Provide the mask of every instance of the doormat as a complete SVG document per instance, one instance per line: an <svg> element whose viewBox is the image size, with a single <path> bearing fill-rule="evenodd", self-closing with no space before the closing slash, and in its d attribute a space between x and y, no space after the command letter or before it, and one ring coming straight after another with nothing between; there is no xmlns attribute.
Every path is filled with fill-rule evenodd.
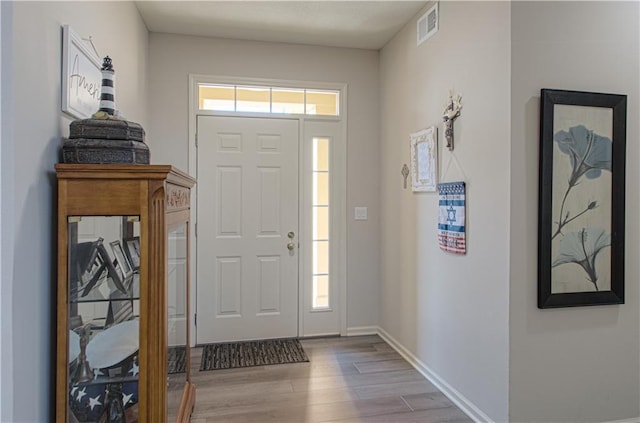
<svg viewBox="0 0 640 423"><path fill-rule="evenodd" d="M309 360L298 339L292 338L278 339L234 342L210 344L203 345L203 350L200 371L225 369L256 366L304 362L308 362Z"/></svg>
<svg viewBox="0 0 640 423"><path fill-rule="evenodd" d="M186 347L182 346L175 347L168 347L168 374L185 373L186 367Z"/></svg>

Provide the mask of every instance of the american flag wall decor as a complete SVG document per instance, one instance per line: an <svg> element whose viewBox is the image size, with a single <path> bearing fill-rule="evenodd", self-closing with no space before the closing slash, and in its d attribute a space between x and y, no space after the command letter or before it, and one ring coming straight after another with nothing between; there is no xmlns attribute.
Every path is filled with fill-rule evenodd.
<svg viewBox="0 0 640 423"><path fill-rule="evenodd" d="M466 215L465 182L438 183L439 205L438 239L441 250L458 254L466 254L466 232L465 221Z"/></svg>

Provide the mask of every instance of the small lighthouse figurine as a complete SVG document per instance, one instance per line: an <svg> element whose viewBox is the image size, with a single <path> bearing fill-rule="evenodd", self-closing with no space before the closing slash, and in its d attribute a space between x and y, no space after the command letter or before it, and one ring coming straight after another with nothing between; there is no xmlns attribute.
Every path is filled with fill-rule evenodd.
<svg viewBox="0 0 640 423"><path fill-rule="evenodd" d="M99 111L105 112L109 115L113 116L115 113L115 73L113 67L111 58L107 55L104 59L101 70L102 76L100 103Z"/></svg>

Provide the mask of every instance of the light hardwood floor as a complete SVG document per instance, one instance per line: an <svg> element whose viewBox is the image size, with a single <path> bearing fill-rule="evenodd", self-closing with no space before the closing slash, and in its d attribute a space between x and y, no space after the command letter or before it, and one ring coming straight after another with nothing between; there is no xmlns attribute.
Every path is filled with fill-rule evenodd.
<svg viewBox="0 0 640 423"><path fill-rule="evenodd" d="M377 335L357 337L310 339L301 342L311 362L225 370L199 371L201 352L200 348L192 349L192 379L196 386L196 403L191 423L267 423L280 422L285 423L325 422L348 423L362 422L381 423L403 422L430 423L444 422L467 423L472 421Z"/></svg>

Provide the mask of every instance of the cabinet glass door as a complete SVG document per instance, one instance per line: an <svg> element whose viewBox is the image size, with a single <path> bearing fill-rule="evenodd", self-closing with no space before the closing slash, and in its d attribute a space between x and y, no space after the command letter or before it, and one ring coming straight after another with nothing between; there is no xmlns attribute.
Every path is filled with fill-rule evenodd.
<svg viewBox="0 0 640 423"><path fill-rule="evenodd" d="M139 335L140 282L139 278L140 256L140 220L138 216L74 216L68 218L68 266L69 344L68 348L69 392L68 422L134 422L138 421Z"/></svg>
<svg viewBox="0 0 640 423"><path fill-rule="evenodd" d="M188 337L187 279L188 275L187 244L188 246L187 223L169 229L168 236L167 301L168 331L168 378L167 409L168 422L175 422L179 411L182 395L187 379L189 362Z"/></svg>

